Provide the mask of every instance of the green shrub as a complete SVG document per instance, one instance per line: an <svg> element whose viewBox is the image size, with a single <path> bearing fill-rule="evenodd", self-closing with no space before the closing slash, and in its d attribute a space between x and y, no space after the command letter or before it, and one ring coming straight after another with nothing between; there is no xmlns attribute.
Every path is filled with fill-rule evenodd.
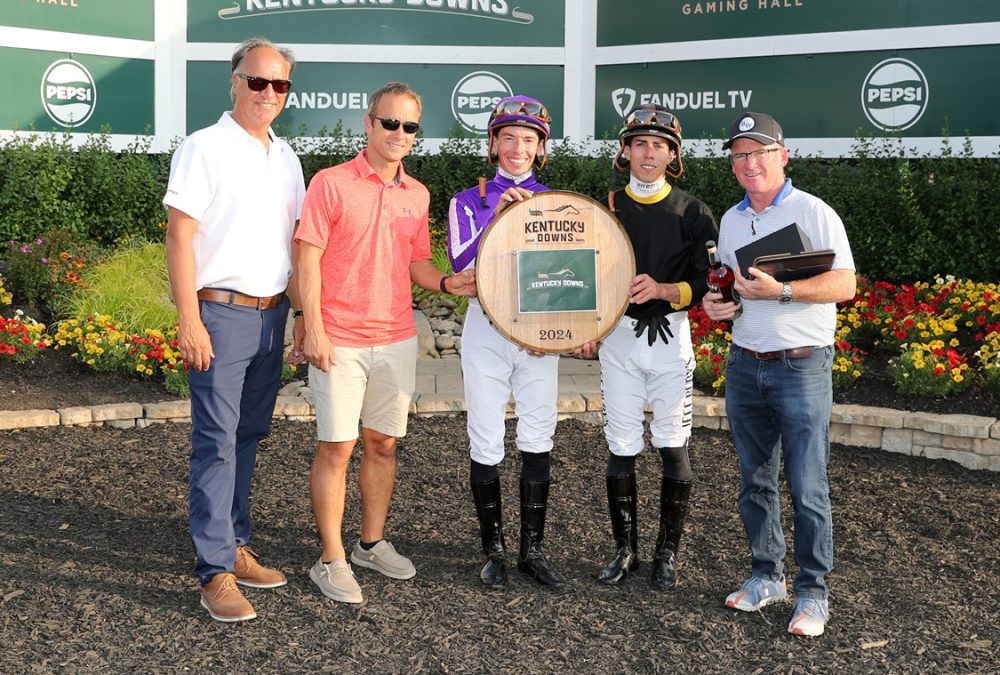
<svg viewBox="0 0 1000 675"><path fill-rule="evenodd" d="M958 145L944 129L940 151L914 156L905 150L903 139L858 137L848 158L793 157L787 170L796 185L828 202L844 220L860 275L893 282L929 280L945 273L972 280L1000 279L1000 238L996 237L1000 213L1000 152L988 157L974 157L969 139ZM73 149L69 135L36 134L0 140L0 242L33 240L52 228L107 246L134 235L153 241L162 240L165 213L161 203L169 172L170 153L148 155L149 141L139 140L123 152L112 152L107 133L90 136L78 150ZM443 245L450 198L475 183L483 168L484 141L459 135L445 142L438 153L425 152L420 138L406 162L408 172L426 184L432 194L430 218L434 244ZM595 157L585 145L568 140L550 144L550 159L538 178L554 189L570 190L601 199L611 185L621 186L628 176L610 171L614 143L599 144ZM707 157L684 157L685 174L676 184L708 204L717 219L744 196L725 156L712 150ZM314 138L294 137L289 142L300 157L307 182L318 170L350 159L366 144L363 136L343 132L339 126ZM275 128L285 136L288 129Z"/></svg>
<svg viewBox="0 0 1000 675"><path fill-rule="evenodd" d="M149 154L150 137L142 138L131 143L124 152L116 153L110 149L110 138L106 135L93 135L73 154L74 178L66 192L66 198L73 203L78 204L87 212L86 233L91 240L107 244L135 236L156 242L163 239L166 216L162 203L169 171L169 163L165 163L161 157ZM100 209L93 209L91 205L100 205Z"/></svg>
<svg viewBox="0 0 1000 675"><path fill-rule="evenodd" d="M19 136L0 141L0 237L4 240L29 241L36 238L43 231L51 227L80 235L85 235L86 210L76 203L66 198L73 179L74 165L71 138L68 133L63 135L56 134Z"/></svg>
<svg viewBox="0 0 1000 675"><path fill-rule="evenodd" d="M161 203L169 172L169 154L153 155L148 154L151 138L141 139L120 153L111 151L109 133L91 134L79 149L74 149L71 136L67 134L32 134L0 140L0 240L31 241L47 230L56 229L96 243L108 245L125 236L140 235L150 239L161 239L165 213Z"/></svg>

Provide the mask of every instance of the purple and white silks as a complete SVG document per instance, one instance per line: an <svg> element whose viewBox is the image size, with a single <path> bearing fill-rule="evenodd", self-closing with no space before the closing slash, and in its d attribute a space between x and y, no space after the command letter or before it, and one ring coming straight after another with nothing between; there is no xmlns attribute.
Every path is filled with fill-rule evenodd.
<svg viewBox="0 0 1000 675"><path fill-rule="evenodd" d="M511 187L520 187L533 192L542 192L550 189L546 186L540 183L533 172L518 183L498 173L495 177L486 183L486 208L482 206L478 184L455 195L450 204L447 237L448 254L454 271L459 272L473 265L477 253L480 238L494 217L494 210L501 194Z"/></svg>

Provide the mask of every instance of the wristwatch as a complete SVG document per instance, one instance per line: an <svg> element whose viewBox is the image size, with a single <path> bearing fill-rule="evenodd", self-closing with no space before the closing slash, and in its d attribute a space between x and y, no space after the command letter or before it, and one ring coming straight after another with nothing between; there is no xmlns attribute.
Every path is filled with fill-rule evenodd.
<svg viewBox="0 0 1000 675"><path fill-rule="evenodd" d="M790 282L786 281L787 282L783 282L782 292L778 299L779 303L784 304L789 304L792 300L792 290Z"/></svg>

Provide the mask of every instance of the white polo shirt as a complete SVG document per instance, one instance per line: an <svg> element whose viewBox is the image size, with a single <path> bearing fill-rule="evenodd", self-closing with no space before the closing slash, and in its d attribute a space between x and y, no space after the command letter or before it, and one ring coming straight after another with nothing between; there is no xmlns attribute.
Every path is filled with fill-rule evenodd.
<svg viewBox="0 0 1000 675"><path fill-rule="evenodd" d="M725 213L720 223L718 250L722 261L735 269L738 265L735 250L795 222L808 237L814 249L831 248L836 254L832 269L855 269L852 252L842 220L831 207L817 197L793 187L787 178L784 186L770 206L760 212L754 211L747 197ZM793 292L793 302L785 304L769 299L743 301L743 313L733 322L732 341L741 347L762 352L809 346L828 346L834 343L837 320L836 303L810 303L796 302Z"/></svg>
<svg viewBox="0 0 1000 675"><path fill-rule="evenodd" d="M163 204L179 210L199 221L193 241L196 273L196 288L223 288L258 297L270 296L285 291L291 271L291 246L295 223L300 216L305 190L300 161L287 143L268 132L271 138L269 151L225 112L216 124L193 133L182 142L172 157L169 182Z"/></svg>

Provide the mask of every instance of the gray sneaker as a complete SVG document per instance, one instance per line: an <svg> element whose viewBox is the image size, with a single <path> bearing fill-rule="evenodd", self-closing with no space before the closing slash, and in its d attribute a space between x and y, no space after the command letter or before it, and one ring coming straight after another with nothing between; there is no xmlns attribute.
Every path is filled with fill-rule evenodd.
<svg viewBox="0 0 1000 675"><path fill-rule="evenodd" d="M336 560L326 565L320 560L310 569L309 578L317 585L324 595L336 601L355 604L364 602L361 590L354 577L350 565L344 560Z"/></svg>
<svg viewBox="0 0 1000 675"><path fill-rule="evenodd" d="M361 546L359 541L354 548L351 555L351 562L359 566L375 570L386 576L403 580L413 578L416 574L415 568L410 560L398 554L390 542L383 539L376 544L372 549L365 551Z"/></svg>

